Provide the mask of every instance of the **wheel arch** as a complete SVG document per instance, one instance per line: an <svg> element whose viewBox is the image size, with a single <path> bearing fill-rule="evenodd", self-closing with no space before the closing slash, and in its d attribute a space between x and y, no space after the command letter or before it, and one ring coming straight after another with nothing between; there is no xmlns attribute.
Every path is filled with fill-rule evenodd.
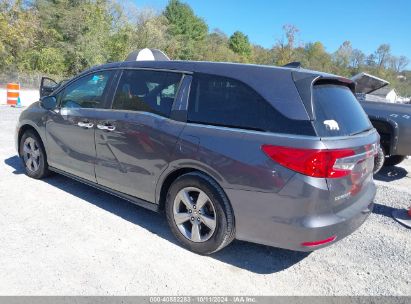
<svg viewBox="0 0 411 304"><path fill-rule="evenodd" d="M388 155L395 155L397 150L399 130L398 123L392 119L380 116L369 116L369 118L374 127L380 135L381 146L385 149L385 153Z"/></svg>
<svg viewBox="0 0 411 304"><path fill-rule="evenodd" d="M164 176L158 184L156 192L156 201L159 205L159 210L164 210L167 192L174 181L179 177L185 174L193 172L197 172L202 174L213 180L222 190L228 199L228 197L223 188L216 178L215 178L210 174L194 166L189 166L185 167L176 168L164 175Z"/></svg>
<svg viewBox="0 0 411 304"><path fill-rule="evenodd" d="M20 145L21 139L24 133L29 130L32 130L40 139L44 149L45 149L44 140L39 131L33 125L26 123L28 124L25 124L21 125L18 131L17 138L17 150L19 154L20 152Z"/></svg>

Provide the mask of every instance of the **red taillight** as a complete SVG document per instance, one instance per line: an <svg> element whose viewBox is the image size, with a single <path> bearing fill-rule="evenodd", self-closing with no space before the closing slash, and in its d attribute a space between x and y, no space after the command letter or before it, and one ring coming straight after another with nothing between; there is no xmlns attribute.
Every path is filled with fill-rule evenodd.
<svg viewBox="0 0 411 304"><path fill-rule="evenodd" d="M309 247L313 247L326 244L332 242L336 239L336 236L334 236L327 238L327 239L315 241L309 242L305 242L301 244L302 246Z"/></svg>
<svg viewBox="0 0 411 304"><path fill-rule="evenodd" d="M350 149L326 150L328 149L303 149L279 146L263 145L262 148L263 152L278 163L290 169L305 175L322 178L336 178L346 176L351 172L350 166L344 167L336 167L335 165L337 160L355 155L354 150Z"/></svg>

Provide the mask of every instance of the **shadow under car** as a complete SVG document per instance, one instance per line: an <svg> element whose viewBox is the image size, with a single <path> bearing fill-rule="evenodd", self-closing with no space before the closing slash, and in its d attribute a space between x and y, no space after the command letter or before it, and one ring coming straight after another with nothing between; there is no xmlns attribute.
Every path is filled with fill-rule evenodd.
<svg viewBox="0 0 411 304"><path fill-rule="evenodd" d="M103 209L132 223L138 225L159 236L175 244L179 244L170 231L163 213L157 213L143 208L115 196L59 174L54 174L49 177L42 180L40 180L49 184ZM268 274L278 272L286 269L298 263L310 254L309 252L300 252L277 248L236 240L234 242L220 251L209 256L220 261L255 273L264 274ZM24 174L25 172L21 161L18 156L13 156L4 160L6 164L14 169L13 174Z"/></svg>

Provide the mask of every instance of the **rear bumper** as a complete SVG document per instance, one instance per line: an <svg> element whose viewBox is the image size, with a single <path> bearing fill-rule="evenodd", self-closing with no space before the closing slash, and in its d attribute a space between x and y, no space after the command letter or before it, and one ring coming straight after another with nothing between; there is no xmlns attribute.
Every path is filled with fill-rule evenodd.
<svg viewBox="0 0 411 304"><path fill-rule="evenodd" d="M241 240L298 251L311 251L328 246L349 235L362 225L372 211L376 188L372 181L354 203L345 208L340 208L335 212L324 212L323 206L331 203L323 198L324 191L318 191L317 195L305 193L306 197L298 196L298 188L296 191L297 195L286 195L226 189L227 194L233 206L236 223L236 238ZM312 242L328 239L335 236L335 240L325 244L307 247L301 243Z"/></svg>

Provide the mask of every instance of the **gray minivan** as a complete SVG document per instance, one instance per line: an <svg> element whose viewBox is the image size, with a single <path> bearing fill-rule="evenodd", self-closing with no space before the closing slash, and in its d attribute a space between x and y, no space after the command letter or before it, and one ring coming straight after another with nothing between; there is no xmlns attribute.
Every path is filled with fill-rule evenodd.
<svg viewBox="0 0 411 304"><path fill-rule="evenodd" d="M212 253L229 244L234 238L299 251L309 251L326 246L347 236L360 226L370 213L376 190L372 174L379 137L354 95L354 83L346 78L302 69L239 64L183 61L128 61L98 66L84 72L61 85L22 112L16 131L16 145L28 176L41 179L51 171L65 175L155 211L164 210L172 232L185 247L202 254Z"/></svg>

